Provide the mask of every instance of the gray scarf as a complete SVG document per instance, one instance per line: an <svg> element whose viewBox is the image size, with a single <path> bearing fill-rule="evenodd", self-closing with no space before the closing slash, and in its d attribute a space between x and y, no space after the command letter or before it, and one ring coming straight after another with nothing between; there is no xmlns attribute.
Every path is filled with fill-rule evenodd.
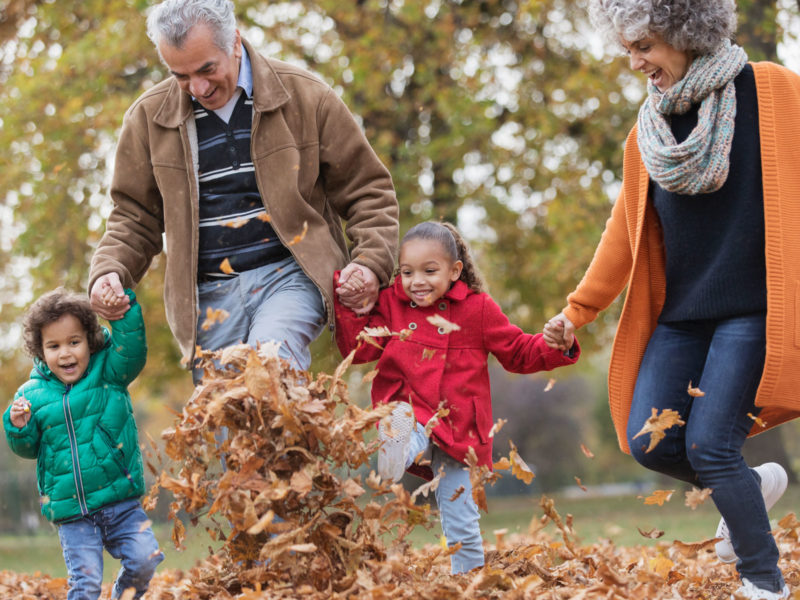
<svg viewBox="0 0 800 600"><path fill-rule="evenodd" d="M712 53L699 56L693 60L685 76L664 92L660 92L652 82L648 81L648 95L640 109L638 119L638 144L644 164L650 177L666 190L686 195L714 192L722 186L728 177L730 149L733 137L736 111L736 99L733 81L747 62L747 55L741 47L726 40ZM673 114L683 114L700 101L697 126L682 143L678 144L672 133L668 117Z"/></svg>

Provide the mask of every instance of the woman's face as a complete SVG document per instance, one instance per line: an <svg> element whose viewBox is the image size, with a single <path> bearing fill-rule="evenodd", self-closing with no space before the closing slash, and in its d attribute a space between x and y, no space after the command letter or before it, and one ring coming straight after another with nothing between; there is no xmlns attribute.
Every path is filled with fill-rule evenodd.
<svg viewBox="0 0 800 600"><path fill-rule="evenodd" d="M687 51L678 50L655 34L633 42L621 41L629 56L631 69L643 72L652 81L659 91L664 92L685 76L692 59Z"/></svg>

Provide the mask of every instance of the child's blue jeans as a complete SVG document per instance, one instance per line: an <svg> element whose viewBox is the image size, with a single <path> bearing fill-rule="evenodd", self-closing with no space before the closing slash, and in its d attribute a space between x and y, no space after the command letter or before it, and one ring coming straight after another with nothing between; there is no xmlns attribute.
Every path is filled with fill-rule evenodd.
<svg viewBox="0 0 800 600"><path fill-rule="evenodd" d="M145 592L157 566L164 558L150 526L146 525L148 518L137 499L130 499L109 505L85 517L58 525L58 532L69 577L68 600L95 600L100 597L103 574L103 549L105 548L111 556L121 561L121 566L112 591L112 598L119 598L126 589L133 587L136 591L134 598L139 599Z"/></svg>
<svg viewBox="0 0 800 600"><path fill-rule="evenodd" d="M451 574L463 573L484 565L483 543L479 525L479 510L472 497L472 487L466 465L455 460L429 441L422 425L416 422L415 429L411 434L409 458L406 467L410 466L418 454L430 450L431 466L436 476L443 467L443 475L435 492L435 496L439 509L442 528L449 547L461 542L462 547L451 556ZM464 490L453 500L461 486Z"/></svg>

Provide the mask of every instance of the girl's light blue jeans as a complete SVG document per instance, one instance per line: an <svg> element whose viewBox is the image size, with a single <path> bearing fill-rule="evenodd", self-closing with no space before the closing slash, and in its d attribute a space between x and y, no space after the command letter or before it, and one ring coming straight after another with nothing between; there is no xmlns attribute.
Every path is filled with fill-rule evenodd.
<svg viewBox="0 0 800 600"><path fill-rule="evenodd" d="M145 593L157 566L165 558L148 523L148 518L137 499L130 499L106 506L83 518L58 525L58 531L69 579L68 600L96 600L100 596L103 577L103 548L113 557L120 560L121 566L112 591L112 598L119 598L127 588L136 589L134 598L138 599Z"/></svg>
<svg viewBox="0 0 800 600"><path fill-rule="evenodd" d="M463 573L484 565L484 549L479 524L479 510L472 497L472 487L466 465L455 460L429 441L422 426L417 422L411 436L409 457L406 467L411 466L415 457L422 452L430 454L431 467L436 475L442 467L443 475L437 488L434 493L439 509L442 528L449 547L461 542L461 548L451 556L451 574ZM454 500L453 498L463 486L463 490Z"/></svg>
<svg viewBox="0 0 800 600"><path fill-rule="evenodd" d="M212 351L240 343L246 343L254 347L259 343L271 341L280 343L278 354L299 369L308 369L311 361L309 346L321 333L326 321L326 313L321 293L291 256L285 259L243 272L234 278L198 283L199 315L197 330L197 344L203 349ZM202 329L208 310L224 309L228 314L227 319ZM194 383L199 383L203 372L195 367L193 374Z"/></svg>
<svg viewBox="0 0 800 600"><path fill-rule="evenodd" d="M772 536L758 476L744 461L741 450L747 436L759 411L754 402L765 360L765 313L756 313L724 319L658 324L648 344L638 375L627 428L627 437L633 458L648 468L702 488L712 488L711 498L728 525L734 550L739 558L737 565L738 573L760 588L777 592L783 588L784 580L778 566L779 551ZM674 409L687 424L666 429L665 436L651 452L645 452L650 440L647 435L633 439L651 415L652 408L659 410ZM693 398L686 392L690 382L706 395Z"/></svg>

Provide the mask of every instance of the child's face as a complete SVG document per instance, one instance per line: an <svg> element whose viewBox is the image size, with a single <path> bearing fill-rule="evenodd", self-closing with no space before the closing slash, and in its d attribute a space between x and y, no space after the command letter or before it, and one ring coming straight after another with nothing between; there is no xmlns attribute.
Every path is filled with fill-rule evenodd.
<svg viewBox="0 0 800 600"><path fill-rule="evenodd" d="M400 251L399 268L403 289L407 296L419 306L428 306L434 303L448 291L452 283L459 279L463 265L459 259L453 263L440 243L433 240L413 239L403 243Z"/></svg>
<svg viewBox="0 0 800 600"><path fill-rule="evenodd" d="M90 351L86 332L78 319L73 314L65 314L57 320L42 327L42 343L45 362L49 368L58 379L65 384L71 384L76 382L82 377L88 366L90 355Z"/></svg>

